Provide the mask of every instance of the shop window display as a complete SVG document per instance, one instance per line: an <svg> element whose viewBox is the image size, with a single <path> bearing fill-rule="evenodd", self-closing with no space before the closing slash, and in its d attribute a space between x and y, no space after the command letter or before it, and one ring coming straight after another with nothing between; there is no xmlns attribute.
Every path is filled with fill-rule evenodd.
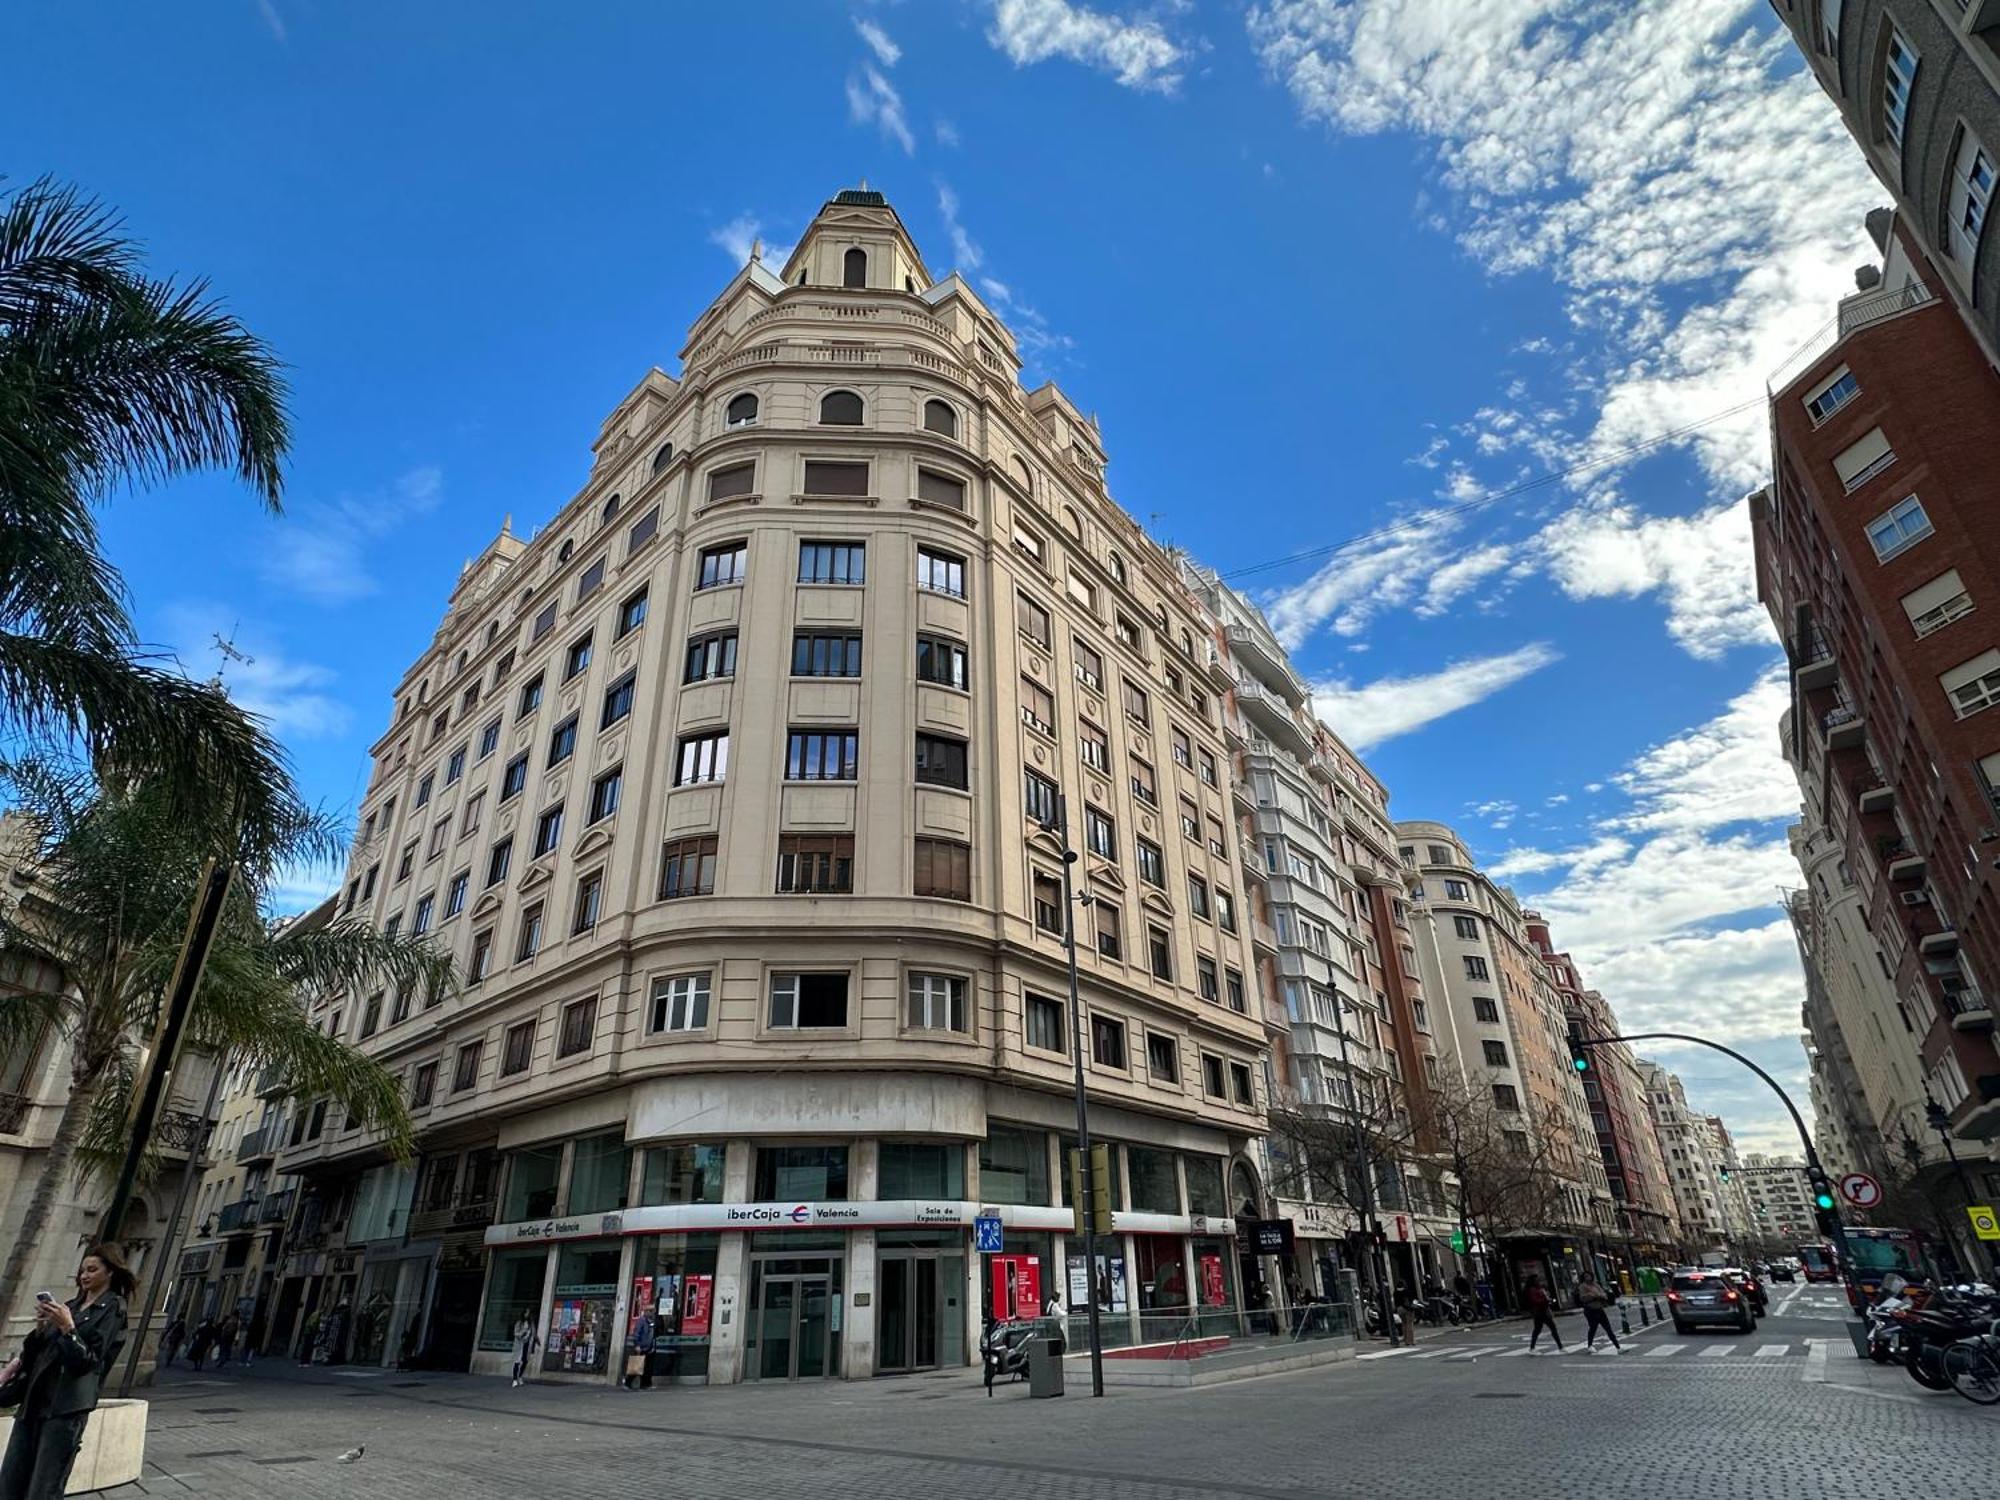
<svg viewBox="0 0 2000 1500"><path fill-rule="evenodd" d="M559 1247L556 1283L544 1340L542 1368L545 1373L603 1374L608 1368L611 1339L611 1321L616 1299L620 1253L617 1241L589 1241Z"/></svg>
<svg viewBox="0 0 2000 1500"><path fill-rule="evenodd" d="M706 1381L714 1319L714 1291L720 1235L712 1232L644 1237L636 1248L630 1306L631 1325L626 1331L625 1348L632 1349L638 1324L645 1318L653 1319L656 1338L651 1371L653 1380Z"/></svg>
<svg viewBox="0 0 2000 1500"><path fill-rule="evenodd" d="M531 1249L498 1250L493 1257L478 1347L485 1351L508 1351L512 1345L512 1333L517 1320L524 1315L538 1325L547 1263L547 1249L539 1246Z"/></svg>

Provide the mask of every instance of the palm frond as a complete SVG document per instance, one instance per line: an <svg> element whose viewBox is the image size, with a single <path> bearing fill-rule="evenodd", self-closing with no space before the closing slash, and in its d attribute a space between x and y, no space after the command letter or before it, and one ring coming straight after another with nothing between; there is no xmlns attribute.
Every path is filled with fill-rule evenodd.
<svg viewBox="0 0 2000 1500"><path fill-rule="evenodd" d="M0 211L0 325L21 321L47 305L77 299L112 299L127 292L138 269L136 246L121 234L122 224L109 208L46 175L8 196Z"/></svg>
<svg viewBox="0 0 2000 1500"><path fill-rule="evenodd" d="M307 993L366 990L378 986L420 994L428 1004L449 996L457 981L452 956L425 938L385 934L368 923L344 918L318 929L286 935L270 945L273 970L288 984Z"/></svg>

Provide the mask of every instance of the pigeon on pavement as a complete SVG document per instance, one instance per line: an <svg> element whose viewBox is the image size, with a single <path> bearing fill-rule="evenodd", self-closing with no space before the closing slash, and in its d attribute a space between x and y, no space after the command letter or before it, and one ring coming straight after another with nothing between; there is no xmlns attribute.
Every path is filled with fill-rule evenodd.
<svg viewBox="0 0 2000 1500"><path fill-rule="evenodd" d="M358 1462L365 1455L365 1443L344 1452L337 1457L335 1462L346 1464Z"/></svg>

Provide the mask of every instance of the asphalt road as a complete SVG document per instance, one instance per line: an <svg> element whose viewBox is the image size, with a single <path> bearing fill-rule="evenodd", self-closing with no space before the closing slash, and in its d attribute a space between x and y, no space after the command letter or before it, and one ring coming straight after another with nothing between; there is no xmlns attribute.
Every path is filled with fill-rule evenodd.
<svg viewBox="0 0 2000 1500"><path fill-rule="evenodd" d="M1857 1361L1846 1341L1838 1292L1780 1286L1772 1314L1752 1336L1635 1327L1625 1354L1528 1356L1518 1323L1422 1337L1416 1350L1190 1391L1118 1389L1102 1400L1029 1401L1020 1386L986 1397L969 1371L851 1383L626 1392L380 1372L265 1370L173 1379L156 1389L146 1480L117 1494L440 1500L459 1496L700 1497L704 1500L898 1500L960 1495L1018 1500L1187 1500L1203 1496L1290 1500L1325 1496L1439 1500L1587 1495L1612 1500L1763 1500L1990 1496L2000 1412L1921 1392L1903 1374ZM339 1466L333 1456L365 1441L361 1463ZM1582 1319L1561 1319L1565 1343L1580 1343Z"/></svg>

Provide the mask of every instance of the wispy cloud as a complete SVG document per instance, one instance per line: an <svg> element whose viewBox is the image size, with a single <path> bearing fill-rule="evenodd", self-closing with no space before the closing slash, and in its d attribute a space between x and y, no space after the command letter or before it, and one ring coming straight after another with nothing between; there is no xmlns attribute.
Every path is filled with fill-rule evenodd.
<svg viewBox="0 0 2000 1500"><path fill-rule="evenodd" d="M273 0L255 0L257 10L261 18L275 40L281 45L286 43L288 39L287 28Z"/></svg>
<svg viewBox="0 0 2000 1500"><path fill-rule="evenodd" d="M761 220L746 211L723 225L711 230L708 236L710 242L719 246L737 267L744 265L761 239L764 226ZM773 268L781 267L790 257L793 245L766 241L761 245L764 264Z"/></svg>
<svg viewBox="0 0 2000 1500"><path fill-rule="evenodd" d="M347 604L375 593L380 586L370 570L371 548L408 521L432 512L442 497L442 472L436 465L420 465L399 476L385 492L360 497L345 495L331 502L304 505L278 523L280 529L260 555L259 569L267 581L324 605Z"/></svg>
<svg viewBox="0 0 2000 1500"><path fill-rule="evenodd" d="M967 273L975 272L984 264L984 253L977 243L973 241L960 220L959 213L960 204L955 191L941 180L938 184L938 206L952 249L955 268Z"/></svg>
<svg viewBox="0 0 2000 1500"><path fill-rule="evenodd" d="M871 63L864 63L856 74L849 76L846 88L850 119L858 124L874 124L884 137L898 145L907 156L915 153L915 139L908 123L901 95L879 68Z"/></svg>
<svg viewBox="0 0 2000 1500"><path fill-rule="evenodd" d="M1154 20L1122 17L1093 10L1061 0L996 0L988 35L993 44L1018 65L1028 65L1059 57L1109 74L1122 86L1169 93L1178 88L1187 54Z"/></svg>
<svg viewBox="0 0 2000 1500"><path fill-rule="evenodd" d="M994 311L1006 322L1026 363L1045 367L1058 362L1075 348L1073 339L1052 329L1046 317L1034 306L1020 297L1012 286L989 274L977 274L986 263L986 253L961 222L959 198L947 182L937 181L939 213L951 246L955 269L971 278Z"/></svg>
<svg viewBox="0 0 2000 1500"><path fill-rule="evenodd" d="M1486 699L1560 659L1560 653L1547 643L1532 643L1506 653L1465 660L1433 673L1384 678L1358 685L1336 677L1310 684L1316 713L1360 753Z"/></svg>
<svg viewBox="0 0 2000 1500"><path fill-rule="evenodd" d="M940 117L934 123L934 136L938 145L948 148L956 148L961 144L959 132L951 120Z"/></svg>
<svg viewBox="0 0 2000 1500"><path fill-rule="evenodd" d="M884 68L894 68L902 55L902 50L879 24L865 17L855 17L853 23L857 32Z"/></svg>

